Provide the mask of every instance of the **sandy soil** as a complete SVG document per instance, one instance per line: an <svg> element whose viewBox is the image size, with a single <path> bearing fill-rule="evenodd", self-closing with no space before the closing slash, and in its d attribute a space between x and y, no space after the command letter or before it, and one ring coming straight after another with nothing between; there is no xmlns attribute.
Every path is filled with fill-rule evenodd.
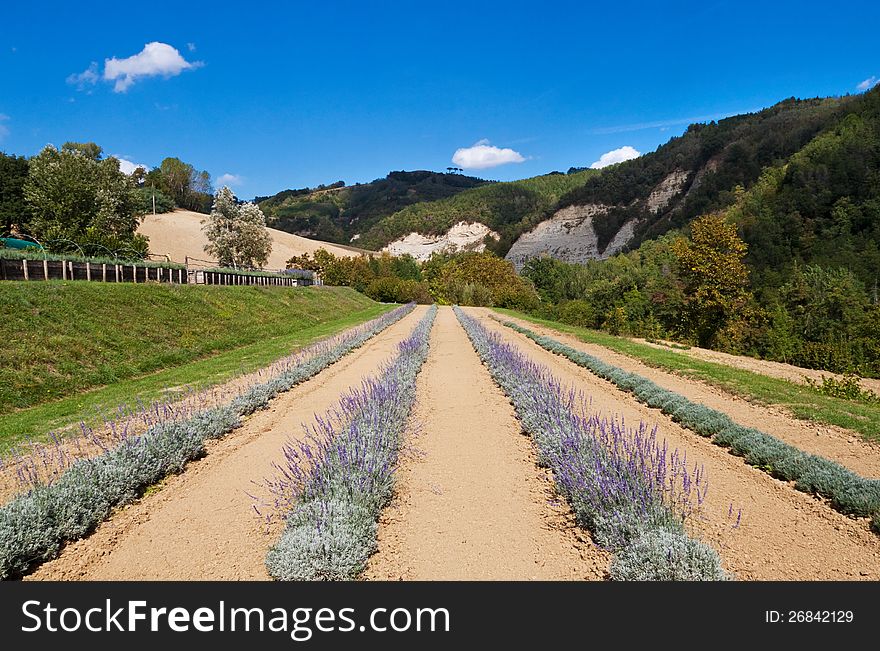
<svg viewBox="0 0 880 651"><path fill-rule="evenodd" d="M719 363L776 378L782 379L801 384L806 384L805 378L809 378L817 382L821 383L823 376L831 376L839 379L842 376L830 372L804 368L784 363L731 354L697 347L692 347L685 350L650 342L634 337L633 341L706 361ZM863 388L880 394L880 379L863 378L860 383Z"/></svg>
<svg viewBox="0 0 880 651"><path fill-rule="evenodd" d="M262 481L273 476L272 463L281 461L283 444L291 438L303 437L302 424L313 422L314 415L330 408L344 390L362 380L396 352L396 344L410 332L427 308L421 307L308 381L275 399L269 408L248 418L242 427L220 441L210 443L207 457L189 465L183 474L166 479L161 490L119 511L89 537L68 546L59 557L27 577L36 580L269 580L264 564L265 553L280 533L281 522L268 526L254 512L254 501L247 493L268 500Z"/></svg>
<svg viewBox="0 0 880 651"><path fill-rule="evenodd" d="M537 465L531 440L523 434L509 402L482 365L450 307L440 307L432 334L430 355L418 378L418 402L411 421L418 433L397 474L397 497L380 519L379 551L371 560L364 577L371 579L442 580L525 580L601 579L608 565L608 555L592 546L588 533L578 529L567 506L554 499L552 480Z"/></svg>
<svg viewBox="0 0 880 651"><path fill-rule="evenodd" d="M207 215L183 210L176 210L170 213L146 216L137 231L149 238L149 249L152 254L170 256L172 261L184 263L187 256L199 259L212 259L204 250L207 240L202 231L201 221ZM273 244L271 253L266 267L270 269L284 269L289 258L307 253L313 254L318 248L323 248L339 257L353 257L369 251L309 239L274 229L268 228Z"/></svg>
<svg viewBox="0 0 880 651"><path fill-rule="evenodd" d="M632 397L584 369L543 349L527 338L503 326L479 311L478 315L484 325L516 345L530 357L549 368L564 385L575 387L591 397L595 409L609 416L616 415L633 424L641 420L659 426L659 435L673 447L685 452L690 461L704 466L708 476L710 488L701 516L693 521L694 529L720 551L726 568L734 573L739 580L880 580L880 538L869 531L867 520L847 518L814 497L799 492L789 485L773 478L694 433L682 428L658 411L637 403ZM736 527L736 515L742 508L742 522Z"/></svg>
<svg viewBox="0 0 880 651"><path fill-rule="evenodd" d="M742 425L759 429L803 450L831 459L865 477L880 478L880 445L866 441L856 432L837 427L795 418L785 408L756 404L731 394L701 381L680 376L648 366L628 356L610 350L602 346L586 343L572 336L518 319L509 319L522 326L555 339L628 371L647 377L660 386L678 393L695 402L700 403L724 413Z"/></svg>

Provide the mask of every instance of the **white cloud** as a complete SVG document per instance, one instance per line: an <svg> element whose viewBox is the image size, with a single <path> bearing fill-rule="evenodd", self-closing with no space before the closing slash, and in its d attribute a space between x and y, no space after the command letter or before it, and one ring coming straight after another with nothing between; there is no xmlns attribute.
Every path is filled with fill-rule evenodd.
<svg viewBox="0 0 880 651"><path fill-rule="evenodd" d="M152 42L146 44L141 52L123 59L113 58L105 59L103 73L100 73L98 63L93 62L84 72L70 75L67 79L68 83L76 86L81 90L90 85L94 85L101 79L114 83L114 92L125 92L139 79L156 76L167 78L178 75L185 70L201 67L204 63L197 61L191 62L184 59L176 48L162 42Z"/></svg>
<svg viewBox="0 0 880 651"><path fill-rule="evenodd" d="M111 156L118 160L120 169L124 174L131 175L138 167L144 168L145 171L150 171L151 167L140 163L133 162L127 158L116 155Z"/></svg>
<svg viewBox="0 0 880 651"><path fill-rule="evenodd" d="M872 76L860 82L856 87L858 91L866 91L872 88L877 85L880 81L876 76Z"/></svg>
<svg viewBox="0 0 880 651"><path fill-rule="evenodd" d="M217 187L230 186L238 186L242 184L243 180L241 176L233 174L228 173L224 173L216 179L216 183L215 183Z"/></svg>
<svg viewBox="0 0 880 651"><path fill-rule="evenodd" d="M196 50L196 46L194 43L190 42L188 42L187 45L188 50L191 52L195 52Z"/></svg>
<svg viewBox="0 0 880 651"><path fill-rule="evenodd" d="M98 66L97 62L92 62L88 68L81 73L71 75L67 77L67 83L76 86L79 90L83 90L86 86L96 84L100 77L98 70Z"/></svg>
<svg viewBox="0 0 880 651"><path fill-rule="evenodd" d="M8 127L4 123L10 120L9 116L4 114L0 114L0 141L2 141L10 132Z"/></svg>
<svg viewBox="0 0 880 651"><path fill-rule="evenodd" d="M625 146L602 154L599 159L589 166L593 169L599 169L611 165L639 157L642 154L631 146Z"/></svg>
<svg viewBox="0 0 880 651"><path fill-rule="evenodd" d="M526 160L520 153L508 148L500 148L491 145L488 139L482 139L470 147L456 149L451 161L463 169L485 169L511 163L520 163Z"/></svg>
<svg viewBox="0 0 880 651"><path fill-rule="evenodd" d="M160 76L167 78L178 75L185 70L200 67L202 62L188 62L182 57L177 49L167 44L158 42L152 42L145 45L143 50L139 53L124 59L111 58L105 60L103 79L110 81L115 81L114 92L124 92L138 79L143 77Z"/></svg>

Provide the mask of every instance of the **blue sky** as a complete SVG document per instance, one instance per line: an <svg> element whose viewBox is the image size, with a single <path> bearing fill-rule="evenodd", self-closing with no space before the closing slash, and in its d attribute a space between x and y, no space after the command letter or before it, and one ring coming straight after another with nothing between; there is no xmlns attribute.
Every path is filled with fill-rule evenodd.
<svg viewBox="0 0 880 651"><path fill-rule="evenodd" d="M232 175L231 187L243 198L336 181L365 182L399 169L446 169L456 151L480 143L482 148L458 158L472 164L478 152L511 163L467 172L486 178L509 180L594 163L606 152L629 146L644 154L683 131L688 123L759 109L787 97L814 97L858 92L858 84L880 77L880 2L850 2L836 6L815 2L497 2L327 2L225 3L6 3L0 19L0 150L31 156L48 143L95 140L108 153L150 165L174 155L218 177ZM154 59L141 54L147 43L166 44Z"/></svg>

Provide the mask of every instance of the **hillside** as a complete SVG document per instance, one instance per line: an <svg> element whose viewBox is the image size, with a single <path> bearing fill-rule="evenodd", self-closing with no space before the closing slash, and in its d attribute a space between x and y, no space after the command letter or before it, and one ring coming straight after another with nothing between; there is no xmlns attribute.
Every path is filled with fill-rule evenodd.
<svg viewBox="0 0 880 651"><path fill-rule="evenodd" d="M755 184L765 167L783 163L821 133L834 127L848 115L862 110L867 99L863 96L846 96L840 98L788 99L759 112L735 116L707 124L692 124L683 135L672 139L654 152L609 168L562 197L552 218L521 238L508 253L508 258L520 267L527 258L545 253L572 262L605 257L686 224L695 217L730 205L734 200L737 186L748 188Z"/></svg>
<svg viewBox="0 0 880 651"><path fill-rule="evenodd" d="M366 232L359 241L364 247L380 249L414 234L430 236L427 240L442 245L444 236L459 223L471 224L477 222L486 226L490 232L484 242L483 235L467 244L474 246L484 244L490 250L503 255L522 233L546 218L561 197L596 174L596 170L585 170L569 174L553 173L513 182L495 183L465 191L447 199L412 205L381 220ZM425 251L433 247L429 244L424 244ZM409 250L418 257L417 251Z"/></svg>
<svg viewBox="0 0 880 651"><path fill-rule="evenodd" d="M0 337L5 344L0 352L0 414L62 398L94 387L111 384L259 342L268 343L273 337L286 337L306 328L359 314L376 306L372 300L348 288L292 288L222 287L120 283L3 282L0 286ZM233 367L243 364L240 358Z"/></svg>
<svg viewBox="0 0 880 651"><path fill-rule="evenodd" d="M176 210L172 212L156 215L147 215L138 228L138 232L149 237L150 253L157 255L166 255L176 262L184 262L187 256L203 260L211 257L203 250L207 240L202 231L201 221L207 217L200 213L182 210ZM315 251L320 248L326 249L337 256L352 257L364 252L355 248L313 240L270 228L269 230L273 243L272 250L266 267L270 269L283 269L290 258Z"/></svg>
<svg viewBox="0 0 880 651"><path fill-rule="evenodd" d="M439 173L428 171L397 171L369 183L345 186L341 182L315 189L286 190L270 197L257 197L256 201L266 216L269 225L286 232L336 243L351 243L379 220L411 204L442 199L489 182L478 178L451 173Z"/></svg>

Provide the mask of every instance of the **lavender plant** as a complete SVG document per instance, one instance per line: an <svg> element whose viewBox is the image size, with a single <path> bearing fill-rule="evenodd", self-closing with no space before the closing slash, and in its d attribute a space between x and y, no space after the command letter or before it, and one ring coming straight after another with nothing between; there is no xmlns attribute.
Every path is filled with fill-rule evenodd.
<svg viewBox="0 0 880 651"><path fill-rule="evenodd" d="M511 400L525 431L531 435L537 446L540 462L551 469L559 492L568 500L579 524L591 531L597 543L616 554L609 573L614 580L723 580L727 578L717 553L709 546L688 536L684 522L703 503L709 486L703 468L689 465L686 456L657 441L656 431L641 423L635 428L627 428L623 422L591 415L583 398L570 391L566 392L547 369L532 362L456 306L455 313L491 374Z"/></svg>
<svg viewBox="0 0 880 651"><path fill-rule="evenodd" d="M288 511L283 534L266 556L266 568L276 580L342 580L355 578L362 572L369 557L376 549L377 516L393 495L394 474L403 434L415 397L415 378L427 357L429 336L437 308L433 305L407 339L400 343L396 358L375 377L367 379L343 395L338 404L308 429L306 441L284 446L285 463L277 467L278 477L269 484L276 497L275 509Z"/></svg>
<svg viewBox="0 0 880 651"><path fill-rule="evenodd" d="M685 397L663 388L648 379L606 363L593 356L570 347L552 338L540 335L509 321L502 321L504 325L528 337L544 348L566 358L631 393L640 401L663 412L682 425L743 457L746 462L780 479L795 482L796 489L828 498L832 507L842 513L865 517L880 517L880 480L865 478L826 458L805 452L757 429L741 426L725 414L700 404L692 402Z"/></svg>
<svg viewBox="0 0 880 651"><path fill-rule="evenodd" d="M116 507L136 499L144 489L170 473L181 472L188 462L204 454L206 440L224 436L239 426L242 417L264 407L272 397L305 381L413 310L414 303L396 309L342 335L320 343L286 360L268 381L254 385L227 404L193 412L183 419L157 422L140 435L127 437L101 455L74 461L50 483L39 483L25 494L19 495L0 508L0 579L25 573L35 564L53 558L65 543L85 536Z"/></svg>

